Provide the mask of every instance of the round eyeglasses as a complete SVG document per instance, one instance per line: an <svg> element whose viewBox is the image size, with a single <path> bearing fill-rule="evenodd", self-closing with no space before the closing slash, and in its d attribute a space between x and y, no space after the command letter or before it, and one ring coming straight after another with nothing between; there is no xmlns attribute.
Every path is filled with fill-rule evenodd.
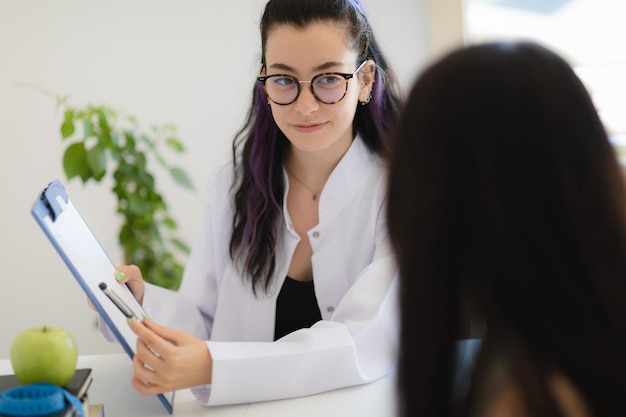
<svg viewBox="0 0 626 417"><path fill-rule="evenodd" d="M277 74L265 75L257 77L258 81L262 82L264 90L269 100L279 105L288 105L294 103L298 98L301 92L301 83L309 83L313 96L320 102L326 104L333 104L342 100L345 96L347 92L349 80L355 76L364 66L367 61L363 61L353 73L340 73L336 72L328 73L322 73L315 76L309 81L300 81L294 76L283 74Z"/></svg>

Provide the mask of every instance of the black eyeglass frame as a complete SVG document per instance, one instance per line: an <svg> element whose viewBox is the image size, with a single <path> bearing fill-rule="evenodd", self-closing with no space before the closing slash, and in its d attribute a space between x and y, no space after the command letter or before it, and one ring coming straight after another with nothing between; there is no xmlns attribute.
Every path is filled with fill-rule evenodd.
<svg viewBox="0 0 626 417"><path fill-rule="evenodd" d="M263 88L269 100L278 105L285 106L294 103L299 97L301 93L301 83L309 83L311 92L317 101L324 104L334 104L340 102L344 98L347 93L348 85L349 80L353 78L366 64L368 60L364 60L352 73L328 72L315 75L311 80L303 81L298 80L295 76L287 74L274 74L258 76L257 80L263 83ZM338 99L332 102L324 102L315 92L313 86L314 81L321 77L328 76L330 75L336 75L344 78L345 82L345 89L343 95ZM285 77L293 79L296 83L297 91L295 98L291 101L287 103L280 103L272 99L266 88L266 81L273 77Z"/></svg>

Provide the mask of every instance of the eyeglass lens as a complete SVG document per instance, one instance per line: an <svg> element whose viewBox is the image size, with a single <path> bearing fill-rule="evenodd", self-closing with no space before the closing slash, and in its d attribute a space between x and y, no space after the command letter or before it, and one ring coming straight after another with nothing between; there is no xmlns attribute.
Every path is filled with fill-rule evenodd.
<svg viewBox="0 0 626 417"><path fill-rule="evenodd" d="M310 82L314 96L323 103L328 104L332 104L338 102L345 96L347 89L347 80L342 76L335 74L319 74L313 78ZM278 104L288 104L293 102L298 98L300 88L306 88L306 86L300 86L300 82L295 77L286 75L268 77L266 81L265 86L267 95ZM306 81L301 82L306 84Z"/></svg>

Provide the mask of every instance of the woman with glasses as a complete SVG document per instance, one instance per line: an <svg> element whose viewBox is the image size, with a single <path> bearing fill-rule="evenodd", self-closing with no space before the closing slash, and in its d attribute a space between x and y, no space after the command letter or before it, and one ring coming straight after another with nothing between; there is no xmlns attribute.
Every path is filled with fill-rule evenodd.
<svg viewBox="0 0 626 417"><path fill-rule="evenodd" d="M626 408L626 191L622 172L612 146L587 90L566 61L541 45L522 42L475 45L451 53L424 71L412 89L396 137L391 165L388 211L390 236L397 254L400 273L401 340L398 370L402 416L625 416ZM454 357L457 337L470 333L482 338L465 402L454 402L455 381L461 365Z"/></svg>
<svg viewBox="0 0 626 417"><path fill-rule="evenodd" d="M136 266L120 267L119 282L127 283L152 319L131 325L138 338L133 385L144 395L191 387L200 401L210 405L268 400L300 396L373 381L391 372L396 361L397 326L394 277L396 270L387 235L384 205L386 184L383 154L390 148L390 133L400 105L396 82L358 0L269 0L260 23L262 56L247 121L233 142L233 162L221 170L215 178L200 231L186 268L181 288L176 294L144 283Z"/></svg>

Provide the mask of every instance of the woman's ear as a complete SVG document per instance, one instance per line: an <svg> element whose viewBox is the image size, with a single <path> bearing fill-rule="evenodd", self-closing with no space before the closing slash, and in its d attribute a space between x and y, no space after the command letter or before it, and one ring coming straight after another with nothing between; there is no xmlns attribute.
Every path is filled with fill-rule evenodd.
<svg viewBox="0 0 626 417"><path fill-rule="evenodd" d="M367 60L364 66L359 73L360 84L359 101L364 102L368 102L371 97L371 93L375 79L376 67L376 63L372 60Z"/></svg>

